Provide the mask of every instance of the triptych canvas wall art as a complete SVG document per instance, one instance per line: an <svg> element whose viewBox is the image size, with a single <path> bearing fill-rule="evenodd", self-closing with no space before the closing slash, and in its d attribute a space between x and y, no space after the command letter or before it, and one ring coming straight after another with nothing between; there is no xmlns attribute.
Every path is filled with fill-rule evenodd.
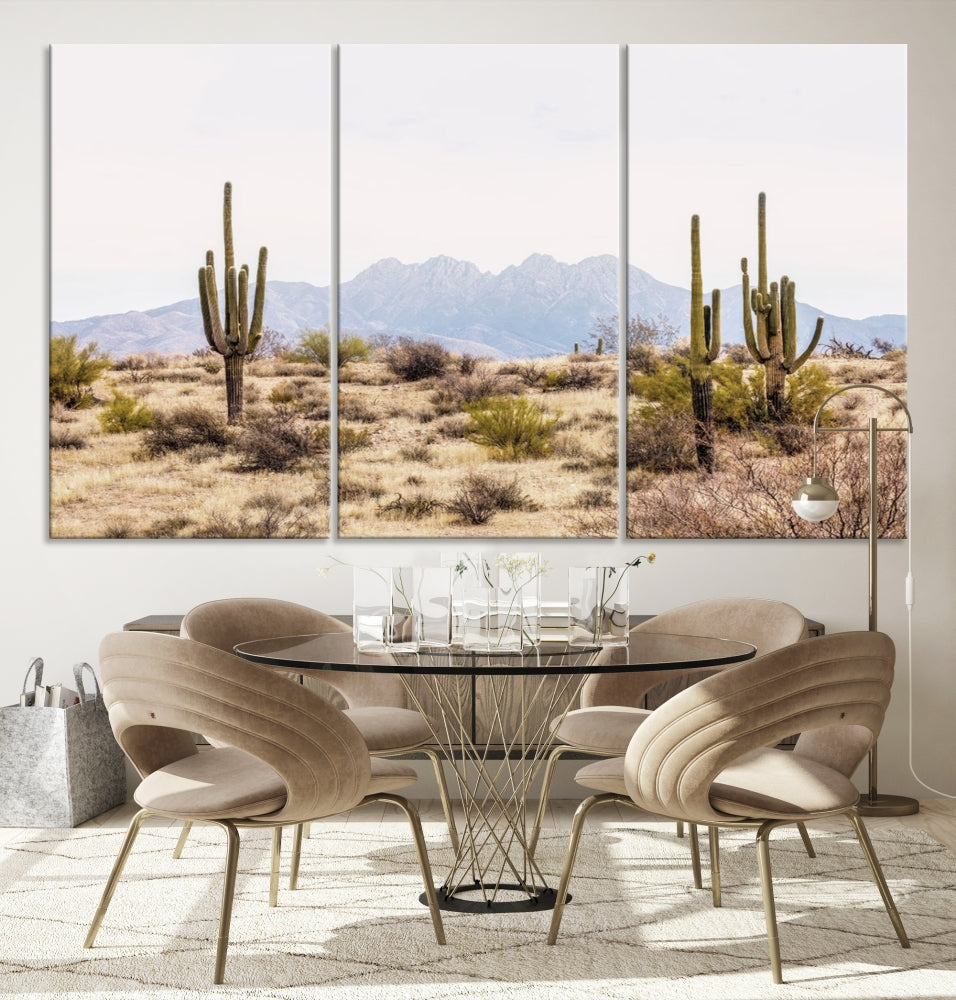
<svg viewBox="0 0 956 1000"><path fill-rule="evenodd" d="M852 498L836 521L813 527L792 517L789 494L808 473L810 426L819 402L841 385L870 381L905 396L905 46L476 45L58 45L53 48L51 166L50 533L53 538L526 537L803 537L865 533L865 458L853 437L820 451ZM792 282L796 303L781 358L763 357L760 305ZM881 440L881 481L905 493L905 449ZM825 412L830 423L859 419L848 394ZM880 419L894 419L887 395L877 393Z"/></svg>

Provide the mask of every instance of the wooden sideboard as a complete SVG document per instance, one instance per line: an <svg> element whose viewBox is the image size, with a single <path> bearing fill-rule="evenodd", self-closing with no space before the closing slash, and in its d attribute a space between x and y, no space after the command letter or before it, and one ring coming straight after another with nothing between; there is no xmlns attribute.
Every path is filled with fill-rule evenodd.
<svg viewBox="0 0 956 1000"><path fill-rule="evenodd" d="M496 721L490 706L494 703L487 688L493 679L478 676L474 681L471 700L471 718L472 738L474 742L484 744L492 732L498 733L502 727L508 732L508 717L512 715L517 718L520 713L517 704L510 711L507 698L500 699L503 718L500 722ZM148 631L178 636L183 615L177 614L154 614L126 623L122 629L129 631ZM646 699L646 707L654 708L690 684L693 680L687 675L681 675L651 692ZM409 685L425 710L436 717L440 714L431 707L431 698L420 677L406 674ZM344 699L324 683L306 675L302 681L340 707L345 707ZM823 624L807 619L808 637L817 636L825 633ZM533 731L537 725L546 724L548 720L534 717L533 711L530 718L526 717L526 724ZM631 626L650 619L653 615L631 615ZM335 615L344 622L351 623L351 615ZM792 739L784 741L784 745L792 743ZM493 748L496 740L490 740Z"/></svg>

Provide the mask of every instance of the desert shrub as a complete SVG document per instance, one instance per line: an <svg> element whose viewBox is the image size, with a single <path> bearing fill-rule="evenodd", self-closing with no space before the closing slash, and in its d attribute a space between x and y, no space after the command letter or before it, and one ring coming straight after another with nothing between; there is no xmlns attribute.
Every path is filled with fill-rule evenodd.
<svg viewBox="0 0 956 1000"><path fill-rule="evenodd" d="M617 505L617 492L607 489L590 488L580 491L571 505L577 509L592 510L608 508Z"/></svg>
<svg viewBox="0 0 956 1000"><path fill-rule="evenodd" d="M328 420L330 415L328 390L324 384L317 384L314 379L302 377L281 382L271 388L267 400L275 408L289 411L311 421ZM246 388L252 388L253 384L247 383Z"/></svg>
<svg viewBox="0 0 956 1000"><path fill-rule="evenodd" d="M415 443L415 444L401 448L400 455L406 461L428 464L434 459L428 445L424 443Z"/></svg>
<svg viewBox="0 0 956 1000"><path fill-rule="evenodd" d="M466 415L459 412L454 414L443 416L441 420L436 424L437 431L442 437L452 439L462 439L466 438L469 431L470 421Z"/></svg>
<svg viewBox="0 0 956 1000"><path fill-rule="evenodd" d="M419 493L412 497L406 498L401 494L397 494L395 498L377 507L378 513L383 516L395 516L409 520L420 520L443 509L444 505L435 497Z"/></svg>
<svg viewBox="0 0 956 1000"><path fill-rule="evenodd" d="M468 438L473 441L488 448L496 458L506 461L519 461L525 459L545 456L551 452L554 426L559 419L558 415L549 416L540 405L524 397L517 398L488 399L466 404L463 408L470 418Z"/></svg>
<svg viewBox="0 0 956 1000"><path fill-rule="evenodd" d="M258 412L250 416L238 435L234 447L240 458L240 465L244 470L279 472L293 469L319 453L321 448L316 439L315 429L310 427L293 413L283 409L273 409L272 411Z"/></svg>
<svg viewBox="0 0 956 1000"><path fill-rule="evenodd" d="M837 388L829 382L826 371L822 366L814 364L806 364L787 378L785 403L787 416L790 422L811 424L819 407L827 396ZM821 417L821 423L824 419L825 412Z"/></svg>
<svg viewBox="0 0 956 1000"><path fill-rule="evenodd" d="M355 428L341 423L338 428L338 450L340 454L357 450L368 446L371 442L372 434L370 428Z"/></svg>
<svg viewBox="0 0 956 1000"><path fill-rule="evenodd" d="M724 357L741 366L748 366L753 364L754 360L749 349L745 343L735 343L724 345L723 352Z"/></svg>
<svg viewBox="0 0 956 1000"><path fill-rule="evenodd" d="M297 344L284 354L288 359L297 362L319 364L327 368L331 366L331 343L328 327L320 329L307 329L300 332ZM359 336L341 333L338 342L337 362L339 369L350 361L368 360L371 352L369 344Z"/></svg>
<svg viewBox="0 0 956 1000"><path fill-rule="evenodd" d="M285 357L292 348L289 339L281 333L270 327L266 326L262 330L261 336L253 351L247 355L247 361L254 362L266 359L275 359Z"/></svg>
<svg viewBox="0 0 956 1000"><path fill-rule="evenodd" d="M683 469L696 469L697 465L693 434L694 420L690 412L644 406L629 415L626 437L626 464L628 469L639 467L651 472L672 472Z"/></svg>
<svg viewBox="0 0 956 1000"><path fill-rule="evenodd" d="M528 497L522 493L516 477L506 483L494 476L475 471L467 474L459 483L451 500L446 503L446 508L466 524L479 525L487 523L497 511L522 510L537 510L537 505Z"/></svg>
<svg viewBox="0 0 956 1000"><path fill-rule="evenodd" d="M499 371L503 374L511 374L517 377L527 387L532 388L541 383L545 376L545 370L540 362L531 359L503 367Z"/></svg>
<svg viewBox="0 0 956 1000"><path fill-rule="evenodd" d="M549 371L543 381L543 386L546 391L561 390L583 390L591 388L600 381L600 376L594 369L585 365L573 364L572 367Z"/></svg>
<svg viewBox="0 0 956 1000"><path fill-rule="evenodd" d="M200 366L203 371L208 374L215 375L222 371L222 367L219 363L210 360L202 363Z"/></svg>
<svg viewBox="0 0 956 1000"><path fill-rule="evenodd" d="M143 447L144 456L150 458L173 452L183 451L200 445L221 448L228 443L229 433L225 418L199 404L188 404L175 408L167 413L159 412L155 414L152 423L145 431Z"/></svg>
<svg viewBox="0 0 956 1000"><path fill-rule="evenodd" d="M769 453L782 453L789 456L803 453L810 448L812 441L812 433L809 426L791 423L768 424L757 433L757 439Z"/></svg>
<svg viewBox="0 0 956 1000"><path fill-rule="evenodd" d="M432 417L439 417L460 412L461 408L461 400L457 393L444 385L429 394L428 399L433 406Z"/></svg>
<svg viewBox="0 0 956 1000"><path fill-rule="evenodd" d="M215 511L195 537L226 538L313 538L320 529L311 516L312 504L300 502L294 498L287 497L274 490L266 490L252 496L244 502L238 512L231 510Z"/></svg>
<svg viewBox="0 0 956 1000"><path fill-rule="evenodd" d="M81 348L77 348L77 336L73 335L69 337L57 336L51 338L49 357L49 390L51 403L60 403L70 408L79 408L91 405L94 401L91 387L101 375L112 367L110 359L100 353L96 343L92 342Z"/></svg>
<svg viewBox="0 0 956 1000"><path fill-rule="evenodd" d="M112 400L97 416L104 433L126 433L141 430L150 426L154 418L154 414L145 404L133 397L114 389Z"/></svg>
<svg viewBox="0 0 956 1000"><path fill-rule="evenodd" d="M83 435L73 428L59 424L51 424L49 434L49 448L54 449L81 449L86 447L88 442Z"/></svg>
<svg viewBox="0 0 956 1000"><path fill-rule="evenodd" d="M340 393L338 400L338 414L340 419L355 421L365 423L374 423L381 417L369 404L364 397L345 393Z"/></svg>
<svg viewBox="0 0 956 1000"><path fill-rule="evenodd" d="M385 490L378 479L372 478L355 478L345 475L339 475L338 494L339 500L343 502L370 499L379 499L385 494Z"/></svg>
<svg viewBox="0 0 956 1000"><path fill-rule="evenodd" d="M733 430L747 428L755 417L755 400L758 393L752 381L744 382L742 367L728 359L715 361L709 366L713 381L713 393L712 404L715 423ZM690 361L676 352L669 361L660 363L650 373L633 373L630 380L632 392L661 409L676 413L692 413Z"/></svg>
<svg viewBox="0 0 956 1000"><path fill-rule="evenodd" d="M400 337L387 348L385 356L386 365L394 374L404 381L411 382L444 374L451 359L449 352L435 340L416 341L409 337Z"/></svg>

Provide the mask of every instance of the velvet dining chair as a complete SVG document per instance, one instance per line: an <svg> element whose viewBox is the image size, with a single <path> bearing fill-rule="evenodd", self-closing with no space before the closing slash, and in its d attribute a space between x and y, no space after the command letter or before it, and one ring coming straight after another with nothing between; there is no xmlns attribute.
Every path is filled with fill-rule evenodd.
<svg viewBox="0 0 956 1000"><path fill-rule="evenodd" d="M598 757L623 756L634 733L650 716L650 710L644 707L645 697L661 684L691 683L724 668L702 668L692 671L638 671L622 673L600 673L601 654L597 656L591 676L584 683L580 697L580 707L551 723L558 744L550 752L543 778L538 808L529 842L532 853L535 849L547 807L557 763L564 755L583 753ZM785 602L760 598L725 597L702 600L665 611L631 629L635 633L713 636L747 642L755 646L759 655L804 639L808 628L803 613ZM710 836L711 884L714 905L721 905L719 868L718 835L715 829ZM702 888L698 835L696 825L690 825L691 856L695 887ZM811 857L814 850L802 825L800 834ZM683 824L678 823L678 836L683 835Z"/></svg>
<svg viewBox="0 0 956 1000"><path fill-rule="evenodd" d="M436 724L421 713L408 707L403 683L397 674L350 671L316 670L302 676L302 682L308 685L318 682L340 695L346 716L357 726L373 757L393 757L415 751L425 754L431 760L453 850L458 851L459 840L444 773L442 753L432 745ZM233 598L205 602L188 611L182 621L179 634L230 653L238 643L264 638L351 631L351 627L323 612L292 602L267 598ZM296 829L289 886L295 888L303 830ZM190 830L186 825L177 848L178 855Z"/></svg>
<svg viewBox="0 0 956 1000"><path fill-rule="evenodd" d="M773 982L783 982L769 843L771 832L783 825L842 816L852 825L902 948L910 945L880 865L856 808L860 794L850 778L879 734L890 697L895 655L892 639L879 632L852 632L811 638L726 669L679 693L656 709L636 731L623 757L601 760L579 770L576 781L596 793L583 801L575 814L549 933L549 945L556 941L585 818L595 806L607 803L625 804L661 816L712 827L754 827ZM793 751L778 748L780 739L799 731Z"/></svg>
<svg viewBox="0 0 956 1000"><path fill-rule="evenodd" d="M237 868L240 827L268 828L273 831L271 884L276 885L282 827L336 815L375 801L401 807L410 823L437 943L444 944L444 932L418 812L412 802L394 792L418 780L415 770L397 762L372 758L358 729L340 709L290 678L188 638L142 632L108 634L99 648L103 696L117 741L142 779L133 795L140 808L131 821L88 932L84 947L93 946L141 826L151 816L211 824L222 830L227 844L213 982L223 983ZM207 733L215 743L197 749L193 733ZM147 924L153 911L144 905L141 918ZM163 929L169 929L165 911L160 911Z"/></svg>

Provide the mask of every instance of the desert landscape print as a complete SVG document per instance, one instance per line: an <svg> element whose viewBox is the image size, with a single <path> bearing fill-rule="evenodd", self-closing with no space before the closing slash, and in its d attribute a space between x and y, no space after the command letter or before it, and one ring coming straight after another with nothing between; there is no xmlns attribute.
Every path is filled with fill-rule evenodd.
<svg viewBox="0 0 956 1000"><path fill-rule="evenodd" d="M335 52L324 46L54 46L53 187L50 383L50 534L55 538L558 537L855 537L867 532L866 435L823 436L817 462L846 498L835 518L814 526L795 517L789 496L809 473L812 418L823 399L844 386L870 382L887 391L835 396L822 415L823 425L904 425L893 397L906 394L905 241L905 46L629 46L585 45L345 45ZM906 434L880 439L881 533L904 533ZM199 100L252 60L272 68L267 85L210 117ZM340 226L331 233L332 68L340 74ZM621 142L627 142L627 324L620 324ZM752 122L771 106L788 124L771 144L754 138ZM626 69L629 117L625 136L619 128L620 79ZM786 67L752 96L753 73ZM108 96L116 73L131 81L128 94ZM853 112L852 136L841 130L839 110ZM132 127L122 133L126 101L136 109ZM230 138L239 131L247 153L236 155ZM700 89L720 67L721 88ZM694 137L680 125L694 111Z"/></svg>

